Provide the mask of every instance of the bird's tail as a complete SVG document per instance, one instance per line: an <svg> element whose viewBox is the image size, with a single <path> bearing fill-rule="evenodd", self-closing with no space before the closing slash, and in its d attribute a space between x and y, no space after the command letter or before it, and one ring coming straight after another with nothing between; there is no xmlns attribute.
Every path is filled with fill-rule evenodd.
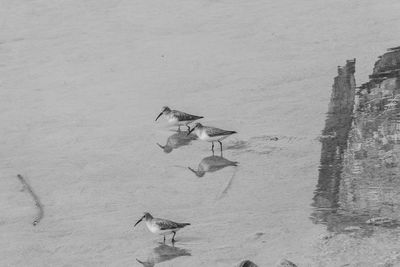
<svg viewBox="0 0 400 267"><path fill-rule="evenodd" d="M224 135L230 135L235 134L238 132L234 131L225 131L221 134Z"/></svg>
<svg viewBox="0 0 400 267"><path fill-rule="evenodd" d="M180 227L184 227L192 224L188 223L180 223Z"/></svg>

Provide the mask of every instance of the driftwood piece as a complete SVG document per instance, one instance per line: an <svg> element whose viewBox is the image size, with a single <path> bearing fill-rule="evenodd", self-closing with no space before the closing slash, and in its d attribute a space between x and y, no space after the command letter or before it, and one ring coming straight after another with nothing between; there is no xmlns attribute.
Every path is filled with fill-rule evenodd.
<svg viewBox="0 0 400 267"><path fill-rule="evenodd" d="M27 190L32 197L38 210L38 214L32 224L35 226L39 223L42 218L43 218L44 214L43 206L40 201L38 197L35 193L30 185L24 178L22 175L18 174L17 176L20 181L23 185L26 190L27 188Z"/></svg>

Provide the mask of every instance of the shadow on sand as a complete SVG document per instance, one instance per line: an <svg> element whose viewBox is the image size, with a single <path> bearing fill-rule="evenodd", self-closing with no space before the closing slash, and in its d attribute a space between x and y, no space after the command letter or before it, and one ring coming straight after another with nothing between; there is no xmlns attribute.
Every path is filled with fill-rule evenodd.
<svg viewBox="0 0 400 267"><path fill-rule="evenodd" d="M160 244L160 245L154 248L148 255L146 260L145 261L137 259L136 260L144 266L146 267L150 267L154 266L159 263L171 260L178 257L185 256L191 256L191 254L188 250L180 248L174 246L170 246L165 244Z"/></svg>
<svg viewBox="0 0 400 267"><path fill-rule="evenodd" d="M187 168L194 173L197 177L202 177L204 176L206 172L215 172L229 166L237 166L238 162L231 161L221 156L217 156L213 155L214 156L209 156L202 159L198 166L197 170L195 170L190 167Z"/></svg>
<svg viewBox="0 0 400 267"><path fill-rule="evenodd" d="M176 149L183 146L189 145L192 141L197 139L197 136L192 134L188 135L188 131L180 131L176 132L170 136L168 138L165 145L164 146L157 143L158 146L166 153L170 153L174 149Z"/></svg>

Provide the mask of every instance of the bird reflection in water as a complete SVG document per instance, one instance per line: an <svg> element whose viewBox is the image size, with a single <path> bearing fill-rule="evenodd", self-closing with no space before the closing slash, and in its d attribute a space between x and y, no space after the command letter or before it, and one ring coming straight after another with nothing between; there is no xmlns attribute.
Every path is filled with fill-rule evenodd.
<svg viewBox="0 0 400 267"><path fill-rule="evenodd" d="M144 266L147 267L151 267L156 265L157 264L162 262L171 260L178 257L185 256L191 256L191 254L188 250L180 248L174 246L170 246L165 244L160 244L160 245L156 247L149 253L146 261L144 261L137 259L136 260Z"/></svg>
<svg viewBox="0 0 400 267"><path fill-rule="evenodd" d="M179 131L168 137L168 138L165 145L164 146L157 143L158 146L166 153L170 153L174 149L176 149L183 146L189 145L192 141L197 139L196 135L190 134L188 136L188 131Z"/></svg>
<svg viewBox="0 0 400 267"><path fill-rule="evenodd" d="M197 170L195 170L189 167L187 168L190 170L199 177L203 177L204 176L206 172L214 172L222 169L229 166L237 166L238 162L231 161L221 156L216 156L212 156L206 157L202 159L198 166Z"/></svg>

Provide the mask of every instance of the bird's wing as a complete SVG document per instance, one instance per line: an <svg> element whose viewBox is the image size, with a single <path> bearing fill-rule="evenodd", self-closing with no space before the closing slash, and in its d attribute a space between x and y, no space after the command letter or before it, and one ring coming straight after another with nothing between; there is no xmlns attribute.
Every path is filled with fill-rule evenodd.
<svg viewBox="0 0 400 267"><path fill-rule="evenodd" d="M156 219L156 222L155 222L160 228L160 230L166 230L179 228L181 227L179 223L175 223L175 222L163 219Z"/></svg>
<svg viewBox="0 0 400 267"><path fill-rule="evenodd" d="M206 131L209 137L219 136L230 135L236 133L235 131L229 131L213 127L208 127L207 126Z"/></svg>
<svg viewBox="0 0 400 267"><path fill-rule="evenodd" d="M166 230L173 229L182 228L188 225L190 225L190 223L178 223L168 220L164 219L160 219L154 218L155 222L160 228L160 230Z"/></svg>
<svg viewBox="0 0 400 267"><path fill-rule="evenodd" d="M179 121L191 121L199 119L204 117L200 116L192 115L187 113L175 110L172 111L172 112L174 116L178 118Z"/></svg>

